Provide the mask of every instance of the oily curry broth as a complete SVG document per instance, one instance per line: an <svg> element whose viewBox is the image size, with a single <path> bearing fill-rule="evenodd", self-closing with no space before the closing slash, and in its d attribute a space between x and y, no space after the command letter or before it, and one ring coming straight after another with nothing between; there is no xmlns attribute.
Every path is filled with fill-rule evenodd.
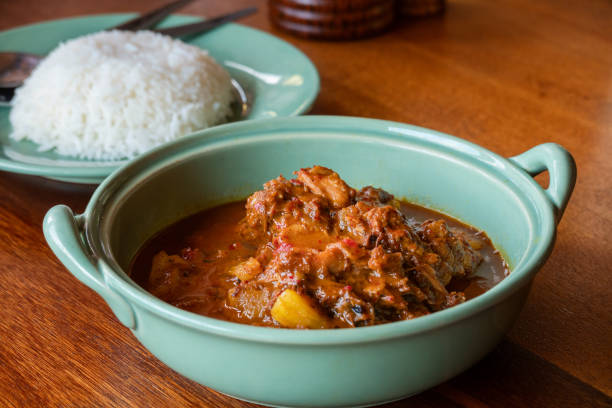
<svg viewBox="0 0 612 408"><path fill-rule="evenodd" d="M177 288L170 299L158 296L180 308L210 317L253 325L275 326L279 325L268 317L260 319L247 313L239 313L226 303L228 291L235 287L237 278L227 272L230 267L255 255L258 245L244 240L240 233L239 224L245 215L245 200L223 205L207 210L185 219L166 229L146 243L134 259L131 269L131 277L146 290L151 291L149 280L153 257L161 251L171 254L181 254L183 258L189 258L192 250L197 248L203 254L203 259L198 270L187 271L183 275ZM452 231L460 231L482 256L482 261L475 272L468 278L454 278L446 288L450 291L462 291L467 299L474 298L499 283L509 272L506 264L485 233L475 229L447 216L404 201L400 201L400 211L410 223L420 223L429 219L443 219ZM335 327L351 327L337 321ZM312 243L315 247L320 246L320 241Z"/></svg>

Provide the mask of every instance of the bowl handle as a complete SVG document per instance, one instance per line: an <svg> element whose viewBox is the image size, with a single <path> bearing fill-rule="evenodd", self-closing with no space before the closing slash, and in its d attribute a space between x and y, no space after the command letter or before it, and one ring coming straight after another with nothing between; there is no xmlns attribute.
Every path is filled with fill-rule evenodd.
<svg viewBox="0 0 612 408"><path fill-rule="evenodd" d="M508 159L532 176L536 176L544 171L548 170L549 174L549 186L545 191L555 210L555 218L558 225L573 190L576 180L576 175L577 171L574 159L568 151L560 145L553 143L546 143L537 146L519 155L510 158Z"/></svg>
<svg viewBox="0 0 612 408"><path fill-rule="evenodd" d="M71 209L64 205L58 205L51 208L45 216L43 223L43 231L48 244L57 257L76 278L99 294L105 300L121 323L131 329L135 329L136 322L132 308L125 299L108 286L104 277L95 263L85 242L82 231L83 221L82 214L75 217Z"/></svg>

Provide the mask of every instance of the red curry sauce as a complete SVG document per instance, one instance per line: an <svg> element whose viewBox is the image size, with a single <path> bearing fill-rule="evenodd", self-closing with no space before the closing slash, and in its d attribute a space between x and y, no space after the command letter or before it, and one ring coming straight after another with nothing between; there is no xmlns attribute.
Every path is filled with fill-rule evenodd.
<svg viewBox="0 0 612 408"><path fill-rule="evenodd" d="M504 260L492 245L486 234L447 216L395 198L382 190L368 187L358 191L349 187L331 170L317 166L300 170L296 179L288 180L280 177L265 184L265 188L243 201L218 206L182 220L151 239L135 257L130 273L135 281L156 296L180 308L210 317L247 324L277 327L312 328L357 327L409 319L441 310L474 297L493 287L509 273Z"/></svg>

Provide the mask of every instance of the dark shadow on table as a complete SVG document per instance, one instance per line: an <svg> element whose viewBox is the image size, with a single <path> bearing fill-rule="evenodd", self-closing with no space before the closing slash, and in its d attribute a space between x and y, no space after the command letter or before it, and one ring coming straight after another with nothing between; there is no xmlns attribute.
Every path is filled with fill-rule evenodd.
<svg viewBox="0 0 612 408"><path fill-rule="evenodd" d="M401 401L381 406L387 408L409 407L413 408L426 407L502 407L506 408L521 407L529 408L548 407L612 407L612 398L583 382L529 351L511 342L506 340L479 363L464 373L443 384L416 396Z"/></svg>

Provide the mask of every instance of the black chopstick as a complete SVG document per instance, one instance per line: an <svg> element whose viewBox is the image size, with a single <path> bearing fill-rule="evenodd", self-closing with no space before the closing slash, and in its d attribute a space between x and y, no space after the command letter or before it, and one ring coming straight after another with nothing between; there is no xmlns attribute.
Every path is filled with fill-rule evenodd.
<svg viewBox="0 0 612 408"><path fill-rule="evenodd" d="M173 12L185 6L194 0L176 0L161 7L146 13L145 14L130 20L117 26L108 29L125 30L134 31L148 29L154 26Z"/></svg>
<svg viewBox="0 0 612 408"><path fill-rule="evenodd" d="M225 23L253 14L257 11L257 7L250 7L224 15L209 19L204 21L156 30L153 31L173 37L182 37L187 35L205 32Z"/></svg>

